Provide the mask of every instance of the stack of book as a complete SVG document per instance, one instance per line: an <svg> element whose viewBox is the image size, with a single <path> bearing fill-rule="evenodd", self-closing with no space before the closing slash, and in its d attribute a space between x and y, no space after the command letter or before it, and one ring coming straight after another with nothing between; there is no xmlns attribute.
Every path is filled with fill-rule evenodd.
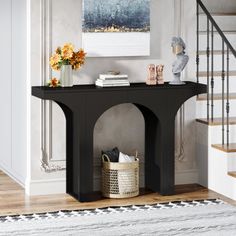
<svg viewBox="0 0 236 236"><path fill-rule="evenodd" d="M122 74L100 74L98 80L97 78L96 83L95 81L96 86L103 87L107 87L124 86L130 86L130 84L128 80L128 75Z"/></svg>

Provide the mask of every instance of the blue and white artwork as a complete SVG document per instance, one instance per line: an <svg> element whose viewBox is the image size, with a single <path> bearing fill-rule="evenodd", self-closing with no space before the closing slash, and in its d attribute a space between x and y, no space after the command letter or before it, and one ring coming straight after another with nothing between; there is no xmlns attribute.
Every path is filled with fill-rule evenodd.
<svg viewBox="0 0 236 236"><path fill-rule="evenodd" d="M150 53L150 0L95 0L83 0L83 47L89 57L98 57L105 56L109 57L118 56L148 56Z"/></svg>

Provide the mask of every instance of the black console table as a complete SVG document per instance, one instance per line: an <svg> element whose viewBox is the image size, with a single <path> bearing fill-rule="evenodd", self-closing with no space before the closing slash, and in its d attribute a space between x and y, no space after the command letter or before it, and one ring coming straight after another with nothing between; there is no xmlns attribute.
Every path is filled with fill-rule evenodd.
<svg viewBox="0 0 236 236"><path fill-rule="evenodd" d="M52 100L58 104L64 112L66 119L66 152L67 156L66 165L67 169L66 174L66 192L81 201L92 201L96 199L98 195L93 192L93 137L94 127L98 119L105 111L113 106L124 103L132 103L140 110L144 117L145 123L145 186L150 189L163 195L169 195L174 194L175 172L174 144L175 142L175 117L177 112L183 103L190 98L196 95L207 92L206 85L191 82L187 82L186 85L176 86L166 84L159 86L148 86L143 83L137 83L133 84L129 87L98 88L93 85L83 85L75 86L68 88L32 87L32 95L45 100Z"/></svg>

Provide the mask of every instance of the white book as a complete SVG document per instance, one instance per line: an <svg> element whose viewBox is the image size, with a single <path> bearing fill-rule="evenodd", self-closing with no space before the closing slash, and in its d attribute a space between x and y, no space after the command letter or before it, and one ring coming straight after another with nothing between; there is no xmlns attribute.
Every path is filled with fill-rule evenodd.
<svg viewBox="0 0 236 236"><path fill-rule="evenodd" d="M118 83L116 84L121 83L128 83L130 82L126 79L124 79L120 80L122 79L118 80L107 80L97 79L97 82L100 82L106 84L111 84L115 83L113 84Z"/></svg>
<svg viewBox="0 0 236 236"><path fill-rule="evenodd" d="M99 77L99 79L105 80L114 79L128 79L128 75L123 74L123 75L121 74L117 75L107 74L100 74Z"/></svg>
<svg viewBox="0 0 236 236"><path fill-rule="evenodd" d="M129 83L119 84L104 84L97 82L94 84L99 87L119 87L130 86L130 84Z"/></svg>
<svg viewBox="0 0 236 236"><path fill-rule="evenodd" d="M112 86L112 87L115 86L130 86L130 84L125 83L127 84L108 84L96 83L97 86L107 87Z"/></svg>
<svg viewBox="0 0 236 236"><path fill-rule="evenodd" d="M104 85L96 84L97 87L128 87L131 86L126 84L122 85L117 85L113 84L109 85Z"/></svg>

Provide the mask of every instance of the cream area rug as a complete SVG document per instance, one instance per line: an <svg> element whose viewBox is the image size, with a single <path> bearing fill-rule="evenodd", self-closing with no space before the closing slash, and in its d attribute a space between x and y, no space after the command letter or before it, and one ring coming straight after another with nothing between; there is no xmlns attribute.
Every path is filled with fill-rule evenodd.
<svg viewBox="0 0 236 236"><path fill-rule="evenodd" d="M14 236L27 235L34 236L38 235L51 236L69 235L88 236L95 236L99 235L104 236L113 236L140 235L138 236L155 235L159 236L166 235L190 235L236 236L236 208L221 201L222 200L212 199L210 200L186 201L180 201L151 205L120 207L115 207L87 210L64 211L36 214L5 216L0 217L0 235L8 236L9 235Z"/></svg>

